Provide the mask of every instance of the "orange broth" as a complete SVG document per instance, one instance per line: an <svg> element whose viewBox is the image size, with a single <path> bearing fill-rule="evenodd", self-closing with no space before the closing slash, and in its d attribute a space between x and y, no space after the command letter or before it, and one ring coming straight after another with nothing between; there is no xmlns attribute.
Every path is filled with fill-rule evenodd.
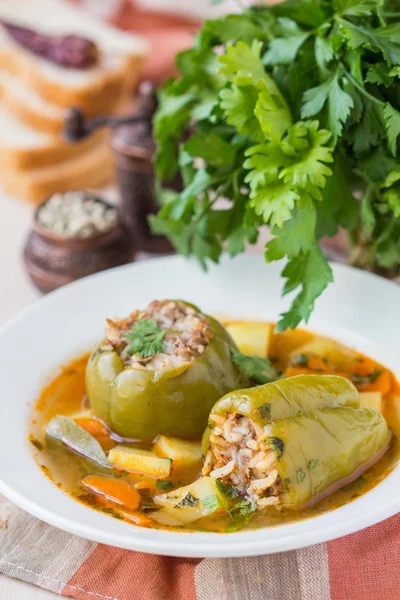
<svg viewBox="0 0 400 600"><path fill-rule="evenodd" d="M162 528L147 517L149 509L156 508L152 503L152 496L164 492L158 486L157 480L138 474L114 471L114 475L130 485L142 495L141 507L134 510L127 510L112 502L83 488L80 481L85 477L108 474L106 470L60 444L46 438L45 429L50 420L57 415L72 416L89 408L85 390L85 370L89 355L85 354L62 368L58 376L44 388L35 406L31 421L30 440L36 449L37 460L43 471L58 487L82 503L117 518L140 526ZM390 473L398 461L400 454L400 385L391 372L371 359L357 352L348 363L341 364L339 369L324 358L315 355L295 360L303 364L292 364L296 350L315 340L326 339L303 329L273 334L269 354L272 364L289 376L301 373L338 374L352 379L360 391L383 391L383 414L394 435L389 449L382 459L351 484L335 492L310 509L303 511L278 511L274 507L255 512L241 529L248 529L278 525L302 520L319 515L352 501L371 489ZM213 515L202 519L194 524L180 527L179 531L205 531L224 532L235 530L228 516L217 516ZM84 415L76 421L94 435L106 452L118 443L103 424ZM191 483L200 476L200 469L185 471L181 470L170 478L174 488ZM338 348L354 353L339 343Z"/></svg>

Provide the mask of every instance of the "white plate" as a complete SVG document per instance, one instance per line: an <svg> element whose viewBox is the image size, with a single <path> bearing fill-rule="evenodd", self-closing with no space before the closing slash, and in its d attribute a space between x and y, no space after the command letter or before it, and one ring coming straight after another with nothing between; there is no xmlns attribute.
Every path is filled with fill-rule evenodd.
<svg viewBox="0 0 400 600"><path fill-rule="evenodd" d="M22 508L52 525L92 540L129 549L168 555L197 557L212 556L220 557L258 555L294 549L332 539L364 528L391 516L400 510L400 467L396 468L385 480L368 493L349 504L326 514L298 523L254 531L228 534L171 532L139 528L111 518L79 504L52 484L36 465L27 439L29 416L34 402L44 384L60 364L87 350L101 337L106 316L122 316L156 298L183 298L197 304L205 311L254 318L275 319L289 303L280 299L282 281L279 276L281 265L265 265L261 256L246 255L212 268L206 275L194 264L178 257L161 259L131 265L105 272L68 286L46 297L19 316L0 332L0 492ZM316 331L333 337L353 346L380 361L400 375L400 328L399 323L400 287L381 278L342 266L334 267L335 282L319 300L309 325Z"/></svg>

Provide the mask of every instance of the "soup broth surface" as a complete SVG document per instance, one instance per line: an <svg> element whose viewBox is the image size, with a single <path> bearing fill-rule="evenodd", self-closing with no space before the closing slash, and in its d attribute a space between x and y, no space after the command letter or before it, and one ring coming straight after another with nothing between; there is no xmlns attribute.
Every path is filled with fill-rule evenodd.
<svg viewBox="0 0 400 600"><path fill-rule="evenodd" d="M359 364L358 372L354 372L354 351L337 343L337 353L344 358L336 367L315 353L293 360L297 350L307 346L311 342L327 340L304 329L273 334L269 355L272 365L287 377L303 373L323 374L334 373L349 377L360 391L373 391L382 385L382 372L391 380L383 397L383 414L393 434L389 450L383 458L354 482L333 493L310 509L301 511L277 510L273 507L257 511L248 517L234 520L227 515L206 517L189 526L169 529L185 530L210 531L222 533L239 530L282 525L310 518L325 513L354 500L371 489L387 476L397 463L400 455L400 387L393 375L383 367L359 353L355 353ZM124 479L139 490L141 497L141 507L136 511L122 511L114 503L105 501L83 489L80 482L87 475L110 475L109 471L73 452L65 446L47 437L44 432L50 420L57 415L70 417L90 409L85 391L85 370L89 355L87 354L64 366L58 376L45 387L35 405L30 428L30 440L37 450L37 461L44 473L61 489L82 503L116 518L142 526L162 527L148 518L149 511L156 509L152 497L165 491L157 480L138 474L114 471L114 476ZM171 489L190 484L200 476L200 469L181 469L170 478ZM106 452L122 441L112 434L97 438ZM346 370L346 351L352 354L352 370ZM371 363L378 375L370 379L363 374L371 368ZM146 447L142 442L129 442L130 446Z"/></svg>

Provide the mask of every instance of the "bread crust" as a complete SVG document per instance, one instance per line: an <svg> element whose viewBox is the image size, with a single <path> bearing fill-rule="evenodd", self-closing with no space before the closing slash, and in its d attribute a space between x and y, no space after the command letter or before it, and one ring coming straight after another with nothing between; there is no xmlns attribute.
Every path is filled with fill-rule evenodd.
<svg viewBox="0 0 400 600"><path fill-rule="evenodd" d="M68 87L49 80L43 77L36 68L35 61L29 60L21 53L12 53L4 48L0 48L0 68L23 81L26 86L32 89L47 102L60 109L60 117L43 112L39 112L24 103L23 98L17 98L13 92L0 84L0 91L4 103L8 110L26 124L38 130L55 135L62 131L63 123L62 111L72 106L76 106L82 109L88 117L93 117L113 113L121 103L122 99L133 95L139 83L141 70L142 56L127 57L119 69L102 73L88 85L77 87Z"/></svg>
<svg viewBox="0 0 400 600"><path fill-rule="evenodd" d="M14 147L7 144L0 139L0 150L2 169L11 168L22 172L44 167L53 166L75 158L84 154L99 145L108 145L108 132L104 131L98 131L78 143L70 143L58 137L53 136L49 136L46 144L29 147Z"/></svg>
<svg viewBox="0 0 400 600"><path fill-rule="evenodd" d="M110 149L107 143L103 143L82 155L58 165L32 169L23 173L19 170L14 168L3 168L0 174L0 184L7 194L20 198L34 204L39 204L45 200L54 193L73 189L96 188L101 188L112 180L114 175L114 167Z"/></svg>
<svg viewBox="0 0 400 600"><path fill-rule="evenodd" d="M124 94L132 93L140 78L140 71L144 56L138 55L127 56L122 62L119 68L112 70L105 70L99 73L97 77L86 84L76 87L64 85L46 78L38 70L36 61L22 52L0 47L0 68L20 78L27 86L32 88L47 102L65 109L74 106L81 108L88 115L97 115L111 112L112 106L118 103Z"/></svg>

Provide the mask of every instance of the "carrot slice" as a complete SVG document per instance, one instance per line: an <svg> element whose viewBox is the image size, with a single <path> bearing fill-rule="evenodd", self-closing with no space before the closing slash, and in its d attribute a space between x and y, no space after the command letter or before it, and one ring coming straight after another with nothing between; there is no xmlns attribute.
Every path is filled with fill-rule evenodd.
<svg viewBox="0 0 400 600"><path fill-rule="evenodd" d="M372 382L363 384L358 387L360 391L374 391L381 392L383 397L390 393L392 386L392 376L390 371L385 370Z"/></svg>
<svg viewBox="0 0 400 600"><path fill-rule="evenodd" d="M99 437L109 437L109 430L105 426L105 425L96 419L86 418L74 418L75 423L87 431L91 435L96 438Z"/></svg>
<svg viewBox="0 0 400 600"><path fill-rule="evenodd" d="M291 377L299 375L309 374L313 374L311 370L305 367L292 366L288 366L285 371L284 374L285 377Z"/></svg>
<svg viewBox="0 0 400 600"><path fill-rule="evenodd" d="M105 452L107 452L113 448L117 445L117 442L110 437L108 435L107 437L103 436L100 436L96 438L99 443Z"/></svg>
<svg viewBox="0 0 400 600"><path fill-rule="evenodd" d="M85 489L94 494L102 497L109 501L125 507L131 510L136 510L140 504L140 494L136 489L127 482L121 479L115 479L107 476L95 475L90 475L81 480L81 484Z"/></svg>
<svg viewBox="0 0 400 600"><path fill-rule="evenodd" d="M126 511L122 509L118 509L119 514L124 517L124 519L135 524L135 525L143 527L150 527L153 523L151 519L147 517L143 514L139 512L134 512Z"/></svg>

